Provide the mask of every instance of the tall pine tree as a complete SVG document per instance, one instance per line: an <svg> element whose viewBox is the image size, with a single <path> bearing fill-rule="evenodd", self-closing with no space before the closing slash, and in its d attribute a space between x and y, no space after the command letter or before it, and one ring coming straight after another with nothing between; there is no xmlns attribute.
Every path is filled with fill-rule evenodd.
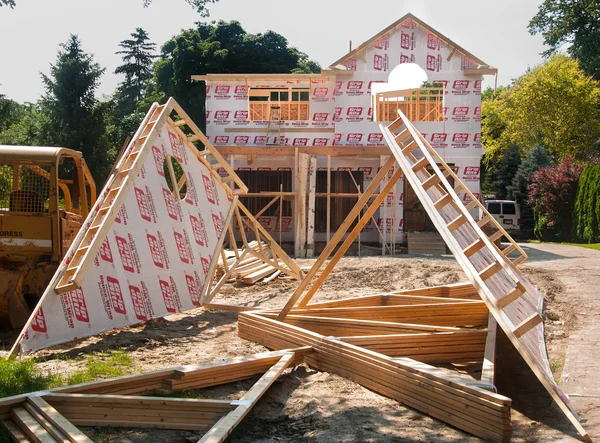
<svg viewBox="0 0 600 443"><path fill-rule="evenodd" d="M84 52L79 38L75 35L71 35L67 42L61 45L55 64L51 65L49 76L42 74L46 92L40 102L43 110L50 118L44 133L46 143L56 146L62 146L82 151L96 181L102 182L111 163L113 153L106 138L107 107L105 103L99 103L95 95L101 77L105 70L93 60L93 56Z"/></svg>
<svg viewBox="0 0 600 443"><path fill-rule="evenodd" d="M135 112L138 102L143 96L147 83L153 77L152 66L153 60L158 56L153 54L156 49L156 44L150 42L148 34L143 28L136 28L135 32L131 34L132 38L121 41L119 46L123 49L115 53L122 55L124 64L116 68L115 73L125 75L124 81L119 84L117 91L117 116L121 118L131 114Z"/></svg>

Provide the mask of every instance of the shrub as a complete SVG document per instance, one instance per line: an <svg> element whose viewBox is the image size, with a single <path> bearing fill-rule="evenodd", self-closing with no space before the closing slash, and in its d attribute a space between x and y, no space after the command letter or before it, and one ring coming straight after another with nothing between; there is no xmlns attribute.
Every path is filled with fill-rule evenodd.
<svg viewBox="0 0 600 443"><path fill-rule="evenodd" d="M581 175L579 182L575 204L573 218L573 233L576 239L589 243L600 242L600 164L591 164L586 166Z"/></svg>

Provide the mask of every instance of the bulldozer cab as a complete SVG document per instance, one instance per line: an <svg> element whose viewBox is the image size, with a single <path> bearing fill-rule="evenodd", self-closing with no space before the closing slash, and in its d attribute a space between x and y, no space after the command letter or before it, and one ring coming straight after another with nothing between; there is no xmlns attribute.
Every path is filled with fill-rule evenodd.
<svg viewBox="0 0 600 443"><path fill-rule="evenodd" d="M63 257L96 199L96 189L94 181L80 152L64 148L5 146L0 146L0 259L10 260L20 256L37 261L42 260L52 263L58 263Z"/></svg>

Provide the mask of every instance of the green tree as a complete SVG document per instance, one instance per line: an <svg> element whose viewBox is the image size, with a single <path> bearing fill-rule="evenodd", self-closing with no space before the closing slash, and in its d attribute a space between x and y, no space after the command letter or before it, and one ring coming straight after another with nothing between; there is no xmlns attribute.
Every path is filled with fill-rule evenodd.
<svg viewBox="0 0 600 443"><path fill-rule="evenodd" d="M516 145L512 145L500 159L491 167L486 170L485 177L482 182L482 188L485 194L493 194L498 199L506 199L508 196L507 186L509 186L515 173L519 166L521 161L519 150Z"/></svg>
<svg viewBox="0 0 600 443"><path fill-rule="evenodd" d="M164 44L161 51L161 56L155 65L155 75L147 90L147 95L163 101L165 97L173 96L200 127L204 127L206 89L204 83L191 81L191 76L212 73L291 73L296 70L316 72L321 72L318 64L309 60L307 55L288 45L287 40L282 36L269 30L263 34L248 34L237 21L226 22L220 21L216 23L198 23L198 28L185 30Z"/></svg>
<svg viewBox="0 0 600 443"><path fill-rule="evenodd" d="M541 167L547 167L551 165L552 161L547 151L543 145L537 144L532 148L522 160L515 173L510 185L507 186L507 194L508 198L514 200L520 205L521 221L521 231L527 234L532 233L534 226L534 221L533 208L529 202L528 188L531 175Z"/></svg>
<svg viewBox="0 0 600 443"><path fill-rule="evenodd" d="M120 118L135 112L138 101L142 98L146 84L153 77L152 66L153 61L157 56L153 54L156 48L156 44L149 42L149 37L147 32L141 28L136 28L135 32L131 34L131 39L120 41L119 46L123 49L115 53L122 55L124 63L115 69L115 74L125 74L125 79L120 83L117 89L117 115Z"/></svg>
<svg viewBox="0 0 600 443"><path fill-rule="evenodd" d="M63 146L82 151L91 171L98 182L102 182L113 160L114 150L109 147L107 135L107 116L111 111L111 103L99 103L95 96L100 78L105 70L95 63L92 56L84 52L78 37L72 34L67 42L60 45L56 63L51 66L49 76L42 74L46 92L40 103L49 118L49 124L46 130L46 142L55 146Z"/></svg>
<svg viewBox="0 0 600 443"><path fill-rule="evenodd" d="M544 0L540 6L537 13L531 20L528 27L531 34L541 33L544 38L544 42L551 47L545 52L546 56L554 53L564 45L568 45L567 52L579 61L582 69L588 74L600 81L600 52L599 48L600 36L600 0Z"/></svg>
<svg viewBox="0 0 600 443"><path fill-rule="evenodd" d="M6 98L6 96L0 94L0 133L5 130L10 126L21 118L24 112L24 107L18 103L13 100Z"/></svg>
<svg viewBox="0 0 600 443"><path fill-rule="evenodd" d="M579 240L587 241L589 243L596 242L600 242L600 164L589 164L585 168L580 176L578 186L573 217L573 227L575 237Z"/></svg>
<svg viewBox="0 0 600 443"><path fill-rule="evenodd" d="M0 131L0 145L6 145L33 146L47 145L46 136L47 130L51 125L47 114L44 112L39 104L27 103L23 105L19 105L20 109L17 117L7 122L7 126Z"/></svg>
<svg viewBox="0 0 600 443"><path fill-rule="evenodd" d="M525 152L537 144L544 144L555 161L559 161L567 156L572 155L579 159L584 159L594 152L593 144L600 136L600 88L594 79L586 75L579 67L576 61L564 55L555 55L544 64L533 69L517 79L511 87L503 92L494 100L482 102L482 137L486 150L486 159L491 162L515 143Z"/></svg>

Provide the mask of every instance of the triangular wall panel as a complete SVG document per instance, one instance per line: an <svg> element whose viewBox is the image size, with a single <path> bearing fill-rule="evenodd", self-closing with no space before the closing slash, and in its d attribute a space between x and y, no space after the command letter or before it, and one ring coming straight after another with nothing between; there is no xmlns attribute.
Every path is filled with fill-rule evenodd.
<svg viewBox="0 0 600 443"><path fill-rule="evenodd" d="M21 351L31 351L200 306L202 296L209 288L218 254L237 200L236 194L247 189L174 100L170 99L165 106L154 105L117 165L89 216L17 341ZM170 190L166 177L173 177L172 167L164 162L173 158L181 165L185 178L178 179L178 190ZM194 140L203 142L205 150L199 152L193 144ZM224 167L227 174L224 178L215 172ZM240 189L233 190L225 182L236 184ZM194 135L185 135L182 128ZM175 122L171 117L181 118Z"/></svg>

